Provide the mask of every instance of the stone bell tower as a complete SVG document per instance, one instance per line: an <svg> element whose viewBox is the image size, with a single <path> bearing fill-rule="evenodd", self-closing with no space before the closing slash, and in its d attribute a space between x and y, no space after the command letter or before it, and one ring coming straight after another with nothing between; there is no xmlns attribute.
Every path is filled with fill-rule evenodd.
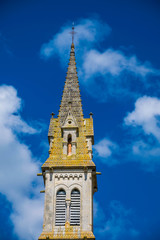
<svg viewBox="0 0 160 240"><path fill-rule="evenodd" d="M68 69L60 108L58 117L56 119L53 113L50 122L48 137L50 146L49 153L49 157L42 166L42 174L37 175L43 175L45 188L45 197L44 214L43 231L38 240L51 239L51 240L58 239L79 239L95 239L93 232L93 195L97 190L96 167L92 160L92 146L94 143L93 122L92 113L89 118L84 118L83 114L78 80L76 68L74 44L72 42Z"/></svg>

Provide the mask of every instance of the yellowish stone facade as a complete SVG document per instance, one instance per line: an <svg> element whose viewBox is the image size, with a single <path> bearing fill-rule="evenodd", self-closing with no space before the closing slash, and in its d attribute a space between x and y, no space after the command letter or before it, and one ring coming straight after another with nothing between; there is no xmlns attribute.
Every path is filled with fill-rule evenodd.
<svg viewBox="0 0 160 240"><path fill-rule="evenodd" d="M42 173L44 181L45 189L44 221L42 234L40 235L39 240L50 239L95 239L93 232L93 195L97 190L96 167L92 159L92 146L94 143L93 119L91 113L89 118L84 118L83 114L78 80L76 68L74 44L72 42L69 63L59 114L56 119L53 114L50 121L48 137L50 146L49 153L49 157L42 166ZM70 224L71 193L74 189L78 190L80 194L80 224L75 226ZM56 200L57 192L61 190L65 191L66 196L65 203L65 222L64 226L57 226L55 218L56 214ZM69 145L70 144L71 153L69 149ZM70 138L71 143L69 143L69 138Z"/></svg>

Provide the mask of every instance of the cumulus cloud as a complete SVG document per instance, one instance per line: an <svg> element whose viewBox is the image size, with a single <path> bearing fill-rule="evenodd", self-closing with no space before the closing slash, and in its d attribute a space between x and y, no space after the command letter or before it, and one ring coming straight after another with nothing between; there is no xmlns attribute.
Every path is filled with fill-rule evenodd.
<svg viewBox="0 0 160 240"><path fill-rule="evenodd" d="M137 99L135 103L135 107L133 111L127 114L127 115L124 119L124 124L128 127L127 131L130 132L132 140L128 146L131 150L132 154L131 159L133 161L140 162L145 170L150 171L156 171L160 166L160 160L159 162L160 154L160 99L153 97L148 96L144 96Z"/></svg>
<svg viewBox="0 0 160 240"><path fill-rule="evenodd" d="M93 146L95 157L104 164L110 167L119 164L124 164L128 162L134 162L138 163L141 168L145 171L154 172L160 169L160 140L159 136L160 130L160 116L159 118L160 110L160 100L157 98L144 96L138 99L135 103L135 109L124 118L124 123L123 130L126 135L125 139L119 143L116 143L106 137L100 140Z"/></svg>
<svg viewBox="0 0 160 240"><path fill-rule="evenodd" d="M118 49L114 49L109 47L104 50L100 50L100 42L105 42L112 29L106 23L102 22L98 19L92 19L82 19L77 22L75 29L77 33L75 37L76 55L79 78L85 89L87 91L94 97L101 101L106 101L111 96L117 97L127 96L138 97L142 92L146 92L152 87L158 90L159 83L155 80L153 85L149 78L152 76L160 76L160 71L153 68L151 64L146 61L144 62L140 61L136 55L128 55ZM71 42L71 37L68 33L72 30L69 24L60 29L58 33L54 35L50 41L42 45L40 53L42 58L48 59L54 56L58 56L65 67L64 61L69 58L69 54Z"/></svg>
<svg viewBox="0 0 160 240"><path fill-rule="evenodd" d="M14 226L14 230L17 235L19 239L23 240L37 238L41 230L42 224L42 215L43 213L42 206L43 199L38 194L40 186L39 182L36 179L36 175L39 170L39 164L38 160L34 157L31 151L28 146L19 139L18 133L28 134L32 134L37 133L37 130L31 126L30 126L22 119L20 115L21 105L21 99L17 96L17 92L15 88L11 86L7 86L3 85L5 86L0 86L0 127L1 131L0 138L1 171L0 176L0 191L12 204L13 211L10 217L12 221Z"/></svg>
<svg viewBox="0 0 160 240"><path fill-rule="evenodd" d="M107 217L103 215L103 225L101 219L96 218L99 215L95 215L95 220L100 222L101 223L97 225L97 221L96 224L96 232L100 235L101 239L109 239L113 240L128 239L134 239L139 235L139 231L134 227L134 215L132 210L131 209L127 209L118 201L113 200L112 202L111 200L109 207ZM96 211L104 212L100 206L98 202L96 202L96 207L98 210Z"/></svg>
<svg viewBox="0 0 160 240"><path fill-rule="evenodd" d="M124 120L126 125L129 125L137 127L138 126L142 127L143 131L147 134L151 134L155 137L160 141L160 99L159 99L155 97L144 96L136 100L135 106L135 110L130 113L129 112L127 116Z"/></svg>
<svg viewBox="0 0 160 240"><path fill-rule="evenodd" d="M38 239L39 236L42 231L42 224L43 226L42 217L44 205L43 202L44 202L42 198L35 197L34 199L30 199L29 197L22 197L21 202L19 198L18 203L18 210L16 205L16 211L14 211L11 215L11 219L14 225L14 230L17 235L18 235L19 239L25 239L23 240L30 239ZM37 196L39 193L38 191Z"/></svg>
<svg viewBox="0 0 160 240"><path fill-rule="evenodd" d="M116 164L119 162L115 159L117 158L112 158L112 154L116 152L117 152L118 146L117 144L111 141L107 138L103 138L105 139L100 140L98 143L93 146L94 152L95 152L95 156L99 158L103 163L108 165L111 166Z"/></svg>

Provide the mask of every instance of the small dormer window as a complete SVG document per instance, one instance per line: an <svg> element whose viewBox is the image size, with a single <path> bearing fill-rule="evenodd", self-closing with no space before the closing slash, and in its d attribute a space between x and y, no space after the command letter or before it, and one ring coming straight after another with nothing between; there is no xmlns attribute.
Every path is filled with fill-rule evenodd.
<svg viewBox="0 0 160 240"><path fill-rule="evenodd" d="M68 143L67 150L67 154L69 157L72 153L72 137L70 133L68 136Z"/></svg>

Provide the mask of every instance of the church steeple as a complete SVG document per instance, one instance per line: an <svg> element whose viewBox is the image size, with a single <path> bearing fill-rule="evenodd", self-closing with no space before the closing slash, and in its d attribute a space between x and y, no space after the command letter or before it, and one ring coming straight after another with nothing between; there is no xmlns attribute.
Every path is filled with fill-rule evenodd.
<svg viewBox="0 0 160 240"><path fill-rule="evenodd" d="M74 116L79 124L83 115L82 108L80 93L79 87L79 83L77 73L76 63L75 58L75 54L74 43L72 42L70 54L70 58L68 68L65 84L59 112L60 122L62 126L64 122L70 108L71 108L74 115Z"/></svg>
<svg viewBox="0 0 160 240"><path fill-rule="evenodd" d="M56 119L53 113L50 122L48 135L49 143L49 157L42 166L42 172L45 188L45 195L44 214L43 231L38 240L44 240L48 239L53 240L85 240L95 240L95 237L93 233L93 195L97 190L96 166L92 160L92 146L94 143L93 120L92 115L88 118L83 117L82 107L78 79L75 58L75 52L73 40L73 34L74 28L72 28L72 41L69 64L61 103L59 113Z"/></svg>
<svg viewBox="0 0 160 240"><path fill-rule="evenodd" d="M91 147L94 142L93 121L92 117L84 119L83 114L78 78L75 57L75 52L74 43L72 42L71 46L70 57L69 61L67 74L60 107L59 114L57 119L52 116L50 122L49 131L48 135L50 146L49 157L43 165L42 170L46 167L63 166L81 166L95 166L92 160L92 147ZM67 137L68 129L72 130L72 142L73 150L71 155L67 156ZM68 161L68 157L69 159L75 161Z"/></svg>

